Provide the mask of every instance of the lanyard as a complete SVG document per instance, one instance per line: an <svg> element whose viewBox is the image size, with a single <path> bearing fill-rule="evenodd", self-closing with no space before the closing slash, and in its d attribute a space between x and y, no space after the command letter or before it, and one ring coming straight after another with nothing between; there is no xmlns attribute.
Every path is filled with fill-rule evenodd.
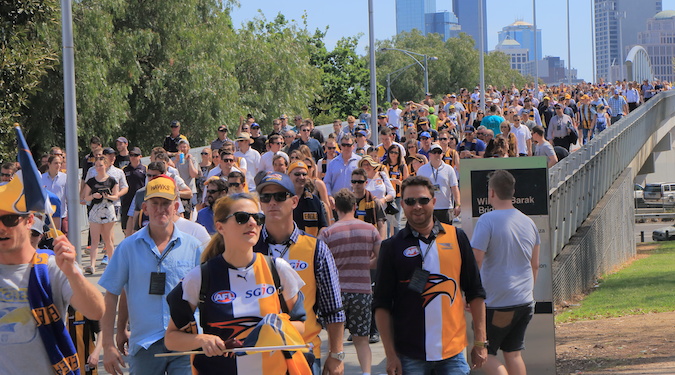
<svg viewBox="0 0 675 375"><path fill-rule="evenodd" d="M434 179L434 183L437 184L438 184L438 174L440 170L443 166L443 163L441 163L438 169L434 169L432 165L430 164L429 164L432 170L432 174Z"/></svg>
<svg viewBox="0 0 675 375"><path fill-rule="evenodd" d="M290 239L281 244L281 245L285 245L285 249L284 250L279 252L278 250L270 248L270 253L269 255L275 258L280 258L285 259L284 257L289 250L292 244L291 240ZM272 250L276 251L280 253L279 255L275 257L272 253ZM268 248L270 244L269 243Z"/></svg>
<svg viewBox="0 0 675 375"><path fill-rule="evenodd" d="M158 261L157 266L158 273L161 269L161 265L163 261L169 253L173 248L175 244L175 241L171 242L168 248L162 253L161 257L158 257L153 251L153 255L157 258Z"/></svg>
<svg viewBox="0 0 675 375"><path fill-rule="evenodd" d="M431 248L435 241L435 239L428 244L424 253L422 257L422 269L424 266L425 259L429 252ZM421 248L418 244L418 249L420 252L421 254Z"/></svg>

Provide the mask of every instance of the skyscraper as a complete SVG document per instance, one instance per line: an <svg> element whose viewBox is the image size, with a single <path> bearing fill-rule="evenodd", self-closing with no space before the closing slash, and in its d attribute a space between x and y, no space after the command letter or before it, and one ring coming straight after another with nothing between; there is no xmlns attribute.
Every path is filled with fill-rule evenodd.
<svg viewBox="0 0 675 375"><path fill-rule="evenodd" d="M483 38L484 52L488 52L487 37L487 20L486 16L487 12L486 4L486 0L453 0L453 12L458 18L461 31L468 34L474 39L476 49L480 49L480 33L479 10L479 1L482 1L483 5Z"/></svg>
<svg viewBox="0 0 675 375"><path fill-rule="evenodd" d="M534 27L532 24L522 21L517 21L505 27L498 34L498 42L501 43L508 38L518 42L522 48L528 49L527 61L531 61L535 60L534 55L535 45L534 47L535 39ZM537 45L537 53L536 60L542 60L541 29L537 29L536 37Z"/></svg>
<svg viewBox="0 0 675 375"><path fill-rule="evenodd" d="M596 72L598 79L602 78L611 81L625 78L620 76L612 76L611 71L622 72L624 69L612 69L612 66L623 66L626 54L625 47L637 44L638 34L644 27L648 19L653 17L657 13L662 11L662 0L595 0L594 8L595 12L594 28L595 34Z"/></svg>
<svg viewBox="0 0 675 375"><path fill-rule="evenodd" d="M654 77L649 77L671 82L675 80L675 76L672 62L675 57L675 10L667 10L658 13L648 20L645 31L640 32L638 38L638 44L644 48L649 55L654 75Z"/></svg>
<svg viewBox="0 0 675 375"><path fill-rule="evenodd" d="M396 23L397 33L405 32L409 32L415 29L419 30L422 34L435 33L440 34L444 41L451 37L456 37L459 33L459 27L456 16L452 12L444 11L436 11L436 0L396 0Z"/></svg>

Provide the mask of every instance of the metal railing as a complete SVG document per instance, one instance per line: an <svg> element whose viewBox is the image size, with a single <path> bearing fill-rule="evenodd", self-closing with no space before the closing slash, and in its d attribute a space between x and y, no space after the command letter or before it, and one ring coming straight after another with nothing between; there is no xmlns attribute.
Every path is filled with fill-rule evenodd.
<svg viewBox="0 0 675 375"><path fill-rule="evenodd" d="M664 133L671 130L675 121L667 121L675 116L675 91L667 91L657 95L618 122L597 135L594 139L558 163L550 169L549 180L551 242L553 259L560 252L602 198L619 175L631 165L639 168Z"/></svg>

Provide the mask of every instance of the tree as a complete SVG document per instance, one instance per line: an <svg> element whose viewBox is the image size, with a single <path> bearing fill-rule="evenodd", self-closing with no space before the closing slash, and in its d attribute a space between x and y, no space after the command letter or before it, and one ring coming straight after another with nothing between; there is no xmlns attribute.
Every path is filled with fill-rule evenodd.
<svg viewBox="0 0 675 375"><path fill-rule="evenodd" d="M13 133L11 127L15 121L21 121L22 114L30 103L30 96L39 90L39 85L42 78L57 62L57 54L49 45L45 35L47 30L58 25L58 0L2 0L0 4L0 26L0 87L2 98L0 105L0 156L1 160L14 160L16 150Z"/></svg>

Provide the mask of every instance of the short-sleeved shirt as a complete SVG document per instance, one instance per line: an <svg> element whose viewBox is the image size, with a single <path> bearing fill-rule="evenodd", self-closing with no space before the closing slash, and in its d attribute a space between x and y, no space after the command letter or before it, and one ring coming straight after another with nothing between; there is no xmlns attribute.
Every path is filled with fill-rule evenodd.
<svg viewBox="0 0 675 375"><path fill-rule="evenodd" d="M147 349L152 344L163 338L170 319L169 309L166 299L167 295L190 270L199 265L202 248L199 240L180 231L174 226L174 230L165 250L160 254L154 241L150 236L148 227L144 227L131 236L124 239L117 247L114 256L110 258L110 262L100 279L99 284L109 292L119 296L124 289L127 296L129 316L129 322L133 328L129 342L130 354L133 355L143 348ZM157 271L166 273L164 295L149 294L150 282L150 274ZM158 263L162 255L165 259Z"/></svg>
<svg viewBox="0 0 675 375"><path fill-rule="evenodd" d="M495 136L499 134L501 134L500 125L500 124L506 120L502 117L497 115L491 115L484 117L480 124L493 131Z"/></svg>
<svg viewBox="0 0 675 375"><path fill-rule="evenodd" d="M423 176L429 178L435 189L435 193L436 203L433 209L451 209L454 207L454 203L451 188L458 185L458 182L455 170L449 164L441 163L438 169L432 167L430 162L421 166L417 172L417 176Z"/></svg>
<svg viewBox="0 0 675 375"><path fill-rule="evenodd" d="M126 166L123 170L129 187L128 193L124 195L121 199L121 203L122 207L128 210L131 204L133 199L136 192L145 185L146 173L147 171L144 165L139 163L138 167L134 167L130 164Z"/></svg>
<svg viewBox="0 0 675 375"><path fill-rule="evenodd" d="M101 193L106 192L111 193L115 185L117 185L117 181L113 177L109 176L105 181L99 181L95 178L91 178L85 182L89 186L92 194L95 193ZM97 204L102 202L104 198L95 198L92 200L92 204Z"/></svg>
<svg viewBox="0 0 675 375"><path fill-rule="evenodd" d="M537 144L534 150L533 156L544 156L549 157L556 154L555 153L553 146L548 142L544 142L541 144Z"/></svg>
<svg viewBox="0 0 675 375"><path fill-rule="evenodd" d="M169 135L167 135L165 139L163 144L163 148L168 152L173 153L178 152L178 148L177 148L179 140L183 139L187 140L186 136L179 134L178 136L174 138Z"/></svg>
<svg viewBox="0 0 675 375"><path fill-rule="evenodd" d="M380 244L381 240L378 230L372 225L357 219L340 220L322 232L319 236L328 246L332 253L338 270L342 292L371 294L370 264L370 258L374 248Z"/></svg>
<svg viewBox="0 0 675 375"><path fill-rule="evenodd" d="M471 241L472 247L485 253L481 269L481 277L487 296L485 303L489 308L505 308L531 303L534 299L533 295L534 281L531 265L532 251L535 245L540 245L540 239L536 225L532 220L516 208L501 210L495 210L481 215L476 223Z"/></svg>
<svg viewBox="0 0 675 375"><path fill-rule="evenodd" d="M486 146L484 142L482 140L478 139L474 139L473 143L468 141L469 140L464 139L457 147L457 151L459 152L464 151L473 151L477 153L485 151Z"/></svg>
<svg viewBox="0 0 675 375"><path fill-rule="evenodd" d="M304 231L309 234L314 236L318 235L319 230L328 226L327 218L323 203L318 196L306 190L299 198L298 206L293 211L293 218L299 229Z"/></svg>
<svg viewBox="0 0 675 375"><path fill-rule="evenodd" d="M30 264L8 265L0 264L0 319L0 374L53 374L54 372L32 314L28 299L27 291L31 269ZM67 308L73 293L66 277L60 270L56 264L54 256L50 256L47 263L53 301L62 318L67 317Z"/></svg>

